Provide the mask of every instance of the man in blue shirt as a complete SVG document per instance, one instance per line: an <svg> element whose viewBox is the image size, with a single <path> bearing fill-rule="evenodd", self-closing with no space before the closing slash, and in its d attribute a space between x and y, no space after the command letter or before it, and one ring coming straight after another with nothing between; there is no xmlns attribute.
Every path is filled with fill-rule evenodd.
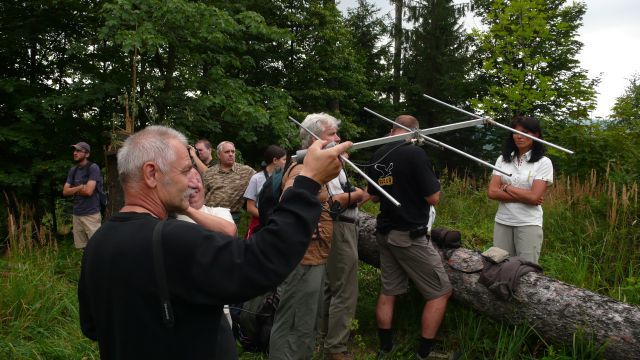
<svg viewBox="0 0 640 360"><path fill-rule="evenodd" d="M98 166L88 160L90 153L90 145L85 142L80 142L71 146L73 149L73 158L76 165L70 169L63 190L63 196L74 196L73 213L73 234L75 247L81 249L85 248L89 239L101 225L100 202L98 192L98 186L101 186L102 180L100 170Z"/></svg>

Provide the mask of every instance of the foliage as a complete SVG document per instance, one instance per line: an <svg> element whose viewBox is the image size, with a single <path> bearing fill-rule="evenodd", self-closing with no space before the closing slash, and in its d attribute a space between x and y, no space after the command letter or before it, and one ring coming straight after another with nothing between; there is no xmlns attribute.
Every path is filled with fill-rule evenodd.
<svg viewBox="0 0 640 360"><path fill-rule="evenodd" d="M380 9L366 0L358 0L358 7L350 9L344 23L352 35L352 42L355 54L355 58L363 69L365 76L365 86L371 96L358 104L382 113L390 113L393 109L390 96L392 89L392 81L390 73L391 55L390 42L388 38L390 30L386 22L390 21L388 15L380 15ZM389 125L375 118L360 108L357 113L358 123L365 131L358 137L363 140L378 137L388 132Z"/></svg>
<svg viewBox="0 0 640 360"><path fill-rule="evenodd" d="M420 121L423 128L438 126L460 121L469 120L467 116L424 98L423 94L434 96L446 102L470 110L467 99L477 96L481 91L479 84L473 76L473 64L470 57L470 42L465 34L460 20L462 15L450 0L436 0L427 2L418 1L407 3L407 21L413 26L405 31L405 53L402 73L404 102L403 106L405 111L416 116ZM447 144L451 144L465 152L477 154L485 143L476 139L470 142L478 133L477 129L467 129L436 134L435 138ZM454 154L447 150L433 152L431 157L437 168L463 169L474 165L465 158Z"/></svg>
<svg viewBox="0 0 640 360"><path fill-rule="evenodd" d="M549 141L561 144L565 147L576 151L571 155L550 148L548 155L552 160L556 169L561 169L563 173L576 175L585 178L591 178L591 172L595 170L599 174L605 174L611 179L621 184L636 180L640 175L640 134L629 129L625 124L609 121L599 121L590 123L548 124L545 133Z"/></svg>
<svg viewBox="0 0 640 360"><path fill-rule="evenodd" d="M474 101L474 107L503 122L518 114L534 115L559 121L584 118L595 105L595 86L599 80L588 78L586 70L580 67L577 56L583 45L577 38L577 32L582 23L582 18L586 10L586 4L578 2L567 3L563 0L482 0L476 2L476 10L487 30L474 30L472 34L477 42L477 55L481 61L480 77L488 86L488 96Z"/></svg>
<svg viewBox="0 0 640 360"><path fill-rule="evenodd" d="M281 89L261 85L250 85L243 76L259 66L249 55L264 51L264 44L282 43L285 33L278 29L268 26L260 15L254 12L238 10L233 12L206 3L181 0L162 1L152 0L120 0L105 4L102 12L104 23L100 34L105 41L112 42L121 49L121 59L128 61L137 80L133 85L135 90L128 98L136 100L132 107L132 115L137 116L137 128L152 123L170 124L194 138L206 137L214 143L224 139L233 139L242 148L245 143L255 142L259 133L287 144L286 135L288 128L281 125L290 99Z"/></svg>
<svg viewBox="0 0 640 360"><path fill-rule="evenodd" d="M611 118L622 124L627 125L629 129L635 131L636 133L640 131L640 74L637 73L632 75L626 88L623 95L617 98L612 110Z"/></svg>

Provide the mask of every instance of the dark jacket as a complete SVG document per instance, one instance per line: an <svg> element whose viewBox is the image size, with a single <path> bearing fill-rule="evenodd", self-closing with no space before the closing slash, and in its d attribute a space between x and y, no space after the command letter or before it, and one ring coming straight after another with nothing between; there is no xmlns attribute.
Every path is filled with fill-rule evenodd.
<svg viewBox="0 0 640 360"><path fill-rule="evenodd" d="M159 219L148 214L134 213L119 213L112 216L92 237L84 253L78 290L81 329L86 336L99 342L101 359L215 359L217 335L223 304L243 302L271 289L283 281L299 262L305 252L320 215L321 208L316 196L320 188L319 184L305 177L299 176L293 187L285 192L281 202L264 228L247 241L207 231L197 225L174 219L166 220L162 234L165 269L175 322L172 328L163 325L152 256L152 231Z"/></svg>
<svg viewBox="0 0 640 360"><path fill-rule="evenodd" d="M539 265L516 256L508 258L502 262L497 264L488 261L480 275L479 282L484 285L499 298L503 300L510 299L517 287L520 278L525 274L531 272L543 272L543 270Z"/></svg>

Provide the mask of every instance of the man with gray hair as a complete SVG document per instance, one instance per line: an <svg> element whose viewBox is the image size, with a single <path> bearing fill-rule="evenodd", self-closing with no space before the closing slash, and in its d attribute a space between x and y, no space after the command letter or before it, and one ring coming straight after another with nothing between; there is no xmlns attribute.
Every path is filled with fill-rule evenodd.
<svg viewBox="0 0 640 360"><path fill-rule="evenodd" d="M291 275L277 288L280 298L271 333L269 359L311 359L315 345L317 325L317 321L321 314L325 273L325 267L331 248L333 225L328 204L329 194L325 186L317 195L322 204L323 210L315 232L308 248L302 260ZM325 141L339 143L340 139L336 133L340 122L332 116L324 113L309 114L301 124ZM282 182L285 189L291 186L310 164L305 156L304 163L291 165L288 171L284 174ZM303 149L309 147L315 139L303 129L300 129L300 137Z"/></svg>
<svg viewBox="0 0 640 360"><path fill-rule="evenodd" d="M172 129L161 126L151 126L129 137L118 152L118 170L125 197L125 205L97 231L84 252L78 288L80 326L86 337L98 341L101 359L147 358L160 359L216 359L217 337L223 304L247 300L267 291L283 281L299 262L309 245L309 241L320 217L321 207L316 196L322 185L336 176L342 166L337 156L352 144L346 143L334 148L322 150L323 142L315 142L309 149L304 170L282 197L270 220L261 231L245 241L238 238L207 230L195 224L167 218L169 213L185 213L189 207L189 175L193 168L184 135Z"/></svg>
<svg viewBox="0 0 640 360"><path fill-rule="evenodd" d="M243 203L243 195L251 177L255 174L255 170L246 165L236 163L236 152L235 145L229 141L222 141L217 147L217 154L219 163L209 168L203 175L206 193L205 200L207 206L229 208L233 218L237 225L240 218L240 213Z"/></svg>

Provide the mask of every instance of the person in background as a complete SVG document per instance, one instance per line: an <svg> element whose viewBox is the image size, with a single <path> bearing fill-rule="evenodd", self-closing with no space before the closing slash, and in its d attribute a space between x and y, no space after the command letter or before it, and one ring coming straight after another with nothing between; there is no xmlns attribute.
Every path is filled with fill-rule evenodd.
<svg viewBox="0 0 640 360"><path fill-rule="evenodd" d="M277 289L280 299L271 331L269 349L269 359L273 360L306 359L311 359L315 348L316 334L322 307L325 272L325 264L330 251L332 238L332 221L329 210L327 189L325 185L316 195L322 206L321 216L313 234L309 239L310 243L303 258L293 271ZM307 116L301 124L326 142L340 142L337 135L338 121L334 117L324 113L315 113ZM302 164L296 163L291 165L285 173L282 180L283 189L288 189L305 170L308 165L306 155ZM301 128L299 133L301 142L304 148L314 143L314 138ZM263 230L255 234L260 234Z"/></svg>
<svg viewBox="0 0 640 360"><path fill-rule="evenodd" d="M211 208L204 205L204 194L201 174L194 168L190 172L188 182L189 190L189 208L176 216L176 219L198 224L210 231L216 231L231 236L236 236L236 226L228 209L222 208ZM232 330L232 321L228 304L224 305L223 312L224 316L221 320L218 332L218 344L216 358L221 359L237 359L236 343Z"/></svg>
<svg viewBox="0 0 640 360"><path fill-rule="evenodd" d="M246 202L246 206L247 212L252 216L248 228L246 238L247 238L260 227L259 210L256 203L258 195L267 179L269 177L276 171L279 169L283 169L286 163L287 155L286 151L282 148L276 145L269 145L264 153L263 159L264 166L262 171L256 173L252 176L246 189L244 195Z"/></svg>
<svg viewBox="0 0 640 360"><path fill-rule="evenodd" d="M350 185L343 168L338 177L327 183L331 206L333 223L333 228L331 248L326 267L323 311L320 323L320 337L323 342L325 358L331 360L349 360L354 358L347 348L350 333L350 328L356 312L358 293L358 260L357 237L358 203L363 200L365 192L361 189ZM335 142L339 144L340 140L336 133Z"/></svg>
<svg viewBox="0 0 640 360"><path fill-rule="evenodd" d="M73 196L73 234L75 247L81 249L85 248L89 240L101 225L100 201L97 188L102 185L102 178L99 166L89 161L91 149L89 144L85 142L79 142L71 146L73 149L73 159L76 165L70 169L62 192L64 197Z"/></svg>
<svg viewBox="0 0 640 360"><path fill-rule="evenodd" d="M539 259L543 237L543 214L542 205L545 191L553 182L553 168L551 160L544 156L545 150L543 144L516 133L512 133L506 138L502 152L496 162L495 167L513 175L509 177L494 170L488 188L488 197L499 202L494 224L493 245L509 252L510 256L518 256L537 264ZM526 116L517 116L512 120L511 127L526 134L542 139L542 131L540 122L537 118Z"/></svg>
<svg viewBox="0 0 640 360"><path fill-rule="evenodd" d="M194 165L200 173L204 173L209 168L214 165L214 160L212 156L212 148L211 144L208 140L204 139L199 139L195 144L194 149L197 156L193 156L190 148L190 153L194 162Z"/></svg>
<svg viewBox="0 0 640 360"><path fill-rule="evenodd" d="M219 163L209 168L203 175L203 179L206 191L205 198L205 204L212 207L220 207L229 208L235 223L238 224L241 216L241 209L243 205L243 195L251 177L255 174L255 170L246 165L236 163L236 149L234 144L229 141L223 141L217 147L217 154Z"/></svg>
<svg viewBox="0 0 640 360"><path fill-rule="evenodd" d="M440 200L440 184L432 169L431 164L424 150L408 141L400 141L385 145L377 150L370 163L377 164L370 169L370 177L387 192L401 203L400 208L394 205L375 188L370 186L367 189L373 201L380 201L380 212L377 217L376 236L380 251L381 290L376 307L376 319L380 342L379 359L389 358L389 352L393 349L392 322L396 297L408 291L408 279L411 279L417 289L426 301L421 315L421 331L416 354L416 359L427 359L432 350L437 333L445 314L446 308L452 289L440 255L428 237L429 209L430 205L437 205ZM399 115L395 121L407 128L414 130L419 129L419 122L415 117L408 115ZM394 125L389 135L398 135L410 131Z"/></svg>

